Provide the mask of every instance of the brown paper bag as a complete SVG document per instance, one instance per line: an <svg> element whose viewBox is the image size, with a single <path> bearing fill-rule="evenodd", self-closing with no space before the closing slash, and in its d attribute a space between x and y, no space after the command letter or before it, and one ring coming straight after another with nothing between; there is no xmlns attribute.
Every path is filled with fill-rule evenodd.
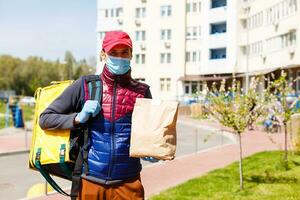
<svg viewBox="0 0 300 200"><path fill-rule="evenodd" d="M178 110L178 102L174 101L164 101L148 99L138 98L135 104L132 116L132 127L131 131L130 152L130 157L145 157L150 156L162 160L170 160L175 157L176 145L176 126Z"/></svg>

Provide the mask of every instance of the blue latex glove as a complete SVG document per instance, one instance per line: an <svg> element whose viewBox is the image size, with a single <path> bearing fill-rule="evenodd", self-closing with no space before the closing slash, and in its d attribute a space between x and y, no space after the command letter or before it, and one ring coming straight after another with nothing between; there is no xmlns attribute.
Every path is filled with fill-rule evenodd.
<svg viewBox="0 0 300 200"><path fill-rule="evenodd" d="M101 108L101 107L98 101L94 100L87 100L84 105L80 113L78 113L77 117L80 123L85 123L90 117L90 116L94 117L100 112Z"/></svg>
<svg viewBox="0 0 300 200"><path fill-rule="evenodd" d="M143 157L142 160L147 161L153 163L160 161L159 160L153 157Z"/></svg>

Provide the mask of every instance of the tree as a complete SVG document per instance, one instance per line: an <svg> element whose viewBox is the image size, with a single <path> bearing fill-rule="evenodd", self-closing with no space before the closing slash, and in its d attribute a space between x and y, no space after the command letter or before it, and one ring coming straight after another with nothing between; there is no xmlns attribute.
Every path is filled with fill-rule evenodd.
<svg viewBox="0 0 300 200"><path fill-rule="evenodd" d="M22 62L21 59L15 58L11 56L7 55L3 55L1 56L0 57L0 69L1 73L0 80L0 90L7 90L12 88L13 84L13 78L12 74L21 63Z"/></svg>
<svg viewBox="0 0 300 200"><path fill-rule="evenodd" d="M83 75L94 74L95 72L95 67L92 67L88 65L86 60L84 59L80 61L76 64L76 65L73 76L74 79L78 79L79 77Z"/></svg>
<svg viewBox="0 0 300 200"><path fill-rule="evenodd" d="M257 120L264 108L263 107L264 103L261 101L265 100L259 94L256 90L258 81L258 79L252 79L250 87L248 91L244 95L239 83L238 84L234 78L231 88L225 89L225 80L222 81L219 90L214 83L210 92L206 87L209 102L208 108L209 114L221 124L232 129L234 133L238 136L239 150L239 161L240 183L240 189L243 190L243 167L242 158L243 160L241 134L243 133L250 123Z"/></svg>
<svg viewBox="0 0 300 200"><path fill-rule="evenodd" d="M24 60L7 55L0 55L0 69L1 73L0 78L0 90L14 90L19 95L34 95L35 90L39 87L43 87L49 85L52 81L56 81L70 79L74 79L79 77L83 75L90 74L94 73L95 69L87 64L85 60L80 61L77 63L71 52L67 51L65 57L66 61L65 64L59 62L59 60L54 61L44 61L41 57L31 56ZM73 67L75 68L73 73Z"/></svg>
<svg viewBox="0 0 300 200"><path fill-rule="evenodd" d="M285 149L284 157L284 161L286 165L288 161L288 140L287 142L288 132L287 127L288 123L291 119L291 117L293 113L293 107L291 103L287 100L288 96L292 93L293 88L292 86L294 82L295 81L288 81L287 78L287 74L286 72L282 70L279 78L275 80L274 74L272 74L273 81L269 81L267 89L268 97L269 95L271 100L271 104L276 105L277 106L273 106L274 111L276 116L279 120L284 126L284 151Z"/></svg>
<svg viewBox="0 0 300 200"><path fill-rule="evenodd" d="M64 58L65 63L65 67L66 73L65 73L67 76L65 78L70 80L73 79L73 69L76 62L75 58L74 57L70 51L66 51L65 54L65 60Z"/></svg>

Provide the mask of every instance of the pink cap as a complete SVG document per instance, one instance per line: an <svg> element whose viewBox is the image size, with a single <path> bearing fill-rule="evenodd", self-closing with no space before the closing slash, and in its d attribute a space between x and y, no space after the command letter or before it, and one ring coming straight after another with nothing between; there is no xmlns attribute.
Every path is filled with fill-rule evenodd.
<svg viewBox="0 0 300 200"><path fill-rule="evenodd" d="M122 45L122 44L131 48L132 50L132 42L129 36L126 32L120 31L110 31L106 33L102 44L102 48L105 52L109 52L111 49L117 45Z"/></svg>

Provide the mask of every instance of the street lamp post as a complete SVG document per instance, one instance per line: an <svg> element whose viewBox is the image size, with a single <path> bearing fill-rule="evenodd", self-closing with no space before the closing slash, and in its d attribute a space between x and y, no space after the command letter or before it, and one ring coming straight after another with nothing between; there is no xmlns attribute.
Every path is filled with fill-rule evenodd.
<svg viewBox="0 0 300 200"><path fill-rule="evenodd" d="M246 11L246 65L245 80L246 84L245 91L247 93L249 89L249 56L250 52L249 39L249 20L250 10L250 6L247 6Z"/></svg>

